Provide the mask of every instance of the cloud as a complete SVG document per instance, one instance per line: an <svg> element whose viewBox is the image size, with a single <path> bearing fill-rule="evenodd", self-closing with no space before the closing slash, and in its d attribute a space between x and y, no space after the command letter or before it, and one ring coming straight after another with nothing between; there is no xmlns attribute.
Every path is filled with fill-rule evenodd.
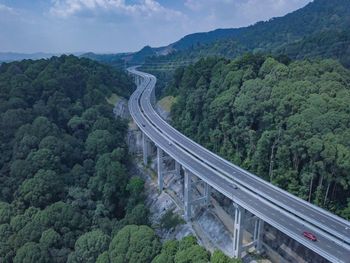
<svg viewBox="0 0 350 263"><path fill-rule="evenodd" d="M125 0L54 0L53 5L50 10L50 13L56 16L64 18L81 14L88 15L96 16L107 13L132 16L136 16L140 17L141 15L145 18L152 17L156 15L161 16L166 19L170 19L174 17L182 16L181 12L167 8L163 6L158 2L154 0L143 0L138 3L132 4L127 4Z"/></svg>
<svg viewBox="0 0 350 263"><path fill-rule="evenodd" d="M189 9L193 11L199 11L203 6L200 1L192 0L185 0L184 5Z"/></svg>
<svg viewBox="0 0 350 263"><path fill-rule="evenodd" d="M16 13L14 9L10 7L0 3L0 12L11 13L9 14L14 14Z"/></svg>
<svg viewBox="0 0 350 263"><path fill-rule="evenodd" d="M218 28L230 28L250 25L260 20L267 20L275 16L281 16L305 5L312 0L38 0L34 1L20 0L0 0L0 51L35 52L39 51L54 52L92 51L97 52L112 52L135 51L145 45L162 46L176 41L187 34L212 30ZM11 3L10 7L1 3Z"/></svg>
<svg viewBox="0 0 350 263"><path fill-rule="evenodd" d="M273 17L282 16L288 13L304 6L312 0L205 0L207 1L199 0L184 0L185 13L194 21L193 26L194 30L201 30L205 31L209 29L214 29L220 27L229 28L246 26L262 20L267 20ZM198 23L197 19L200 19L201 23Z"/></svg>

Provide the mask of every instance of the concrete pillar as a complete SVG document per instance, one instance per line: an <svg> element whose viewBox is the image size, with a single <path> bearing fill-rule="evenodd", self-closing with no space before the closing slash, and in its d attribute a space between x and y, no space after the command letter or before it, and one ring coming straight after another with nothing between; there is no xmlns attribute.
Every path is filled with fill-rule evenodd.
<svg viewBox="0 0 350 263"><path fill-rule="evenodd" d="M206 198L205 203L207 207L210 203L211 191L210 185L206 183L205 184L205 189L204 187L205 192L204 195Z"/></svg>
<svg viewBox="0 0 350 263"><path fill-rule="evenodd" d="M191 197L192 191L192 174L187 170L185 170L184 181L184 210L185 220L190 220L191 218L191 207L192 195Z"/></svg>
<svg viewBox="0 0 350 263"><path fill-rule="evenodd" d="M258 218L256 218L254 228L254 233L253 237L255 245L256 250L259 254L261 252L262 248L262 239L263 229L264 221L262 219Z"/></svg>
<svg viewBox="0 0 350 263"><path fill-rule="evenodd" d="M157 148L157 155L158 173L158 185L160 193L162 190L163 192L163 181L164 183L163 177L164 173L163 156L164 154L162 149L158 147Z"/></svg>
<svg viewBox="0 0 350 263"><path fill-rule="evenodd" d="M237 204L234 203L235 211L234 231L233 240L233 254L235 258L241 258L242 249L243 231L244 218L245 210Z"/></svg>
<svg viewBox="0 0 350 263"><path fill-rule="evenodd" d="M146 134L145 136L145 133L142 133L143 135L143 159L144 165L147 165L148 163L149 149L150 151L149 146L150 146L149 144L149 140Z"/></svg>
<svg viewBox="0 0 350 263"><path fill-rule="evenodd" d="M175 159L175 174L178 176L180 176L181 167L180 163L178 163Z"/></svg>

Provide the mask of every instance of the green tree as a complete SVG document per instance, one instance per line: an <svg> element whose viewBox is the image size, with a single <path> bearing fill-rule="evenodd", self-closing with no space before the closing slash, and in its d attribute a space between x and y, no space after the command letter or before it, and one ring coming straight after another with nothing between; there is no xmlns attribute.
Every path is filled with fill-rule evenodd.
<svg viewBox="0 0 350 263"><path fill-rule="evenodd" d="M85 143L85 146L87 151L90 156L94 156L99 154L103 154L108 152L114 148L116 146L115 141L112 135L109 131L105 130L96 130L89 134L87 139Z"/></svg>
<svg viewBox="0 0 350 263"><path fill-rule="evenodd" d="M137 263L144 263L151 262L154 257L160 252L161 245L157 237L152 229L146 226L129 225L120 230L116 236L113 239L109 247L109 256L111 262L120 263L132 262Z"/></svg>
<svg viewBox="0 0 350 263"><path fill-rule="evenodd" d="M79 237L75 244L74 252L69 255L68 262L73 262L94 263L97 259L100 254L108 249L108 246L110 242L110 238L99 230L93 230L95 231L88 232Z"/></svg>
<svg viewBox="0 0 350 263"><path fill-rule="evenodd" d="M32 206L37 207L43 208L49 204L59 200L60 196L63 192L63 184L61 180L54 171L48 170L39 170L34 176L33 178L25 180L20 187L17 194L19 202L23 202L26 207Z"/></svg>
<svg viewBox="0 0 350 263"><path fill-rule="evenodd" d="M110 263L108 252L106 251L99 255L96 261L96 263Z"/></svg>
<svg viewBox="0 0 350 263"><path fill-rule="evenodd" d="M226 256L223 252L219 250L215 250L213 254L211 256L210 262L213 263L238 263L243 262L239 259L233 259Z"/></svg>
<svg viewBox="0 0 350 263"><path fill-rule="evenodd" d="M57 233L54 229L50 228L46 230L41 234L40 242L39 242L42 248L55 248L60 246L60 242L61 238L60 234Z"/></svg>
<svg viewBox="0 0 350 263"><path fill-rule="evenodd" d="M32 263L46 263L50 262L49 257L45 250L42 249L39 245L39 244L32 242L28 242L18 250L14 259L14 263L21 263L25 262Z"/></svg>
<svg viewBox="0 0 350 263"><path fill-rule="evenodd" d="M118 151L116 150L111 153L106 153L100 156L96 162L95 171L95 175L90 178L88 185L89 189L95 194L97 198L101 199L106 207L112 211L114 211L120 205L123 200L123 196L125 196L125 191L127 183L127 174L126 169L123 164L119 160Z"/></svg>
<svg viewBox="0 0 350 263"><path fill-rule="evenodd" d="M4 202L0 202L0 225L2 224L9 223L11 219L11 218L15 213L15 209L8 203Z"/></svg>

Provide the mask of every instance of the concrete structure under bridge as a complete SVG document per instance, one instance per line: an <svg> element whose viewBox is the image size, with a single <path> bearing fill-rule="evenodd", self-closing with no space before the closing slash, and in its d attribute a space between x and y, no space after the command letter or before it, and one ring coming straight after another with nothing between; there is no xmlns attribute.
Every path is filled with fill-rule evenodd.
<svg viewBox="0 0 350 263"><path fill-rule="evenodd" d="M179 177L182 177L183 187L182 197L183 195L184 219L188 221L193 219L195 206L202 206L208 208L211 198L211 186L207 183L185 168L182 167L180 163L164 152L160 147L155 144L143 133L142 137L143 157L143 162L146 167L153 158L156 151L157 169L157 179L159 192L164 190L164 176L167 174L174 174ZM234 215L233 233L232 238L233 240L232 253L229 254L237 258L240 258L243 252L253 247L257 253L261 252L262 244L263 221L257 217L251 214L245 209L233 202L232 204L235 212ZM244 222L247 218L254 220L253 241L247 244L243 245ZM165 163L165 161L174 161L173 170L167 170ZM199 192L197 186L200 186L204 189L202 196L196 196L193 192Z"/></svg>

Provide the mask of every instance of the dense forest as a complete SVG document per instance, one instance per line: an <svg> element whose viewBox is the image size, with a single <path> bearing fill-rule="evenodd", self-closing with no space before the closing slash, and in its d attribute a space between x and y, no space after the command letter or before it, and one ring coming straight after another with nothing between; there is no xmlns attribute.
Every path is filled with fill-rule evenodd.
<svg viewBox="0 0 350 263"><path fill-rule="evenodd" d="M171 263L200 262L226 263L235 262L217 251L212 255L197 244L196 238L190 236L178 241L169 241L162 244L150 225L148 217L149 212L144 203L144 180L129 173L131 162L125 141L127 121L113 117L112 108L105 99L114 93L127 99L134 88L130 78L123 72L87 59L80 59L73 56L61 56L45 60L5 63L0 66L0 145L1 149L0 168L0 263L58 263L62 262L77 263L150 263Z"/></svg>
<svg viewBox="0 0 350 263"><path fill-rule="evenodd" d="M275 58L259 55L247 55L232 61L225 59L210 58L201 60L194 65L178 69L175 73L172 81L165 90L165 94L177 96L177 100L172 109L173 125L182 132L211 150L280 187L302 198L336 213L350 220L350 110L349 106L350 96L350 72L338 62L332 60L308 61L298 61L292 62L284 57Z"/></svg>

